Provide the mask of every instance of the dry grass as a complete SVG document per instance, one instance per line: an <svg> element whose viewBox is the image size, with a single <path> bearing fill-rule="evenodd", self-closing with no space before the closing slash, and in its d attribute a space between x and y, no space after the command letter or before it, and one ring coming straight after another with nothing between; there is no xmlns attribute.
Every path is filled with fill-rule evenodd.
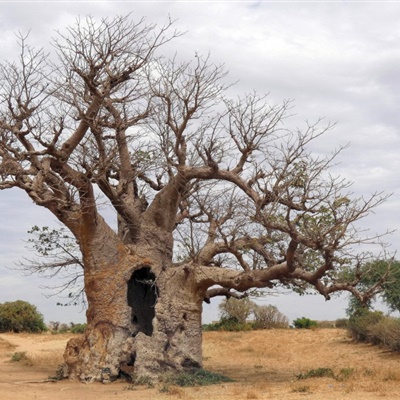
<svg viewBox="0 0 400 400"><path fill-rule="evenodd" d="M3 347L1 346L6 346L10 349L9 354L13 353L13 350L18 353L25 353L24 360L25 364L38 367L55 367L63 362L63 351L68 340L72 336L69 334L56 335L44 334L24 334L2 334L0 340L0 352Z"/></svg>
<svg viewBox="0 0 400 400"><path fill-rule="evenodd" d="M2 338L0 338L0 353L3 353L8 352L14 349L16 346L13 345L8 341Z"/></svg>
<svg viewBox="0 0 400 400"><path fill-rule="evenodd" d="M52 352L54 353L40 355L32 354L28 354L27 359L30 361L31 365L39 367L55 367L63 363L63 359L62 354Z"/></svg>
<svg viewBox="0 0 400 400"><path fill-rule="evenodd" d="M312 395L316 398L329 398L329 393L339 393L353 394L361 392L375 393L378 397L395 391L395 386L400 380L400 371L397 373L400 356L370 345L354 343L343 329L317 329L315 330L276 330L245 332L206 332L204 336L206 344L204 354L207 358L206 367L220 373L227 375L240 382L246 382L243 388L236 387L234 394L241 393L243 398L254 395L260 398L273 398L286 391L286 398L290 399L302 395ZM318 377L300 380L295 377L300 374L305 374L310 370L326 369L333 371L333 377ZM269 388L259 388L259 382L269 382Z"/></svg>
<svg viewBox="0 0 400 400"><path fill-rule="evenodd" d="M160 392L166 393L169 395L174 397L175 398L184 398L185 396L185 391L181 388L177 386L170 386L166 389L168 390L162 391L160 389Z"/></svg>
<svg viewBox="0 0 400 400"><path fill-rule="evenodd" d="M55 384L42 384L36 383L34 387L21 383L34 379L43 379L53 374L62 357L63 350L69 335L0 335L0 358L9 361L12 354L18 352L25 352L31 363L31 367L18 363L0 363L0 376L7 376L10 381L0 380L1 399L23 400L33 398L54 398L58 400L66 400L72 398L83 398L87 400L100 400L112 398L139 398L143 400L161 400L172 399L195 400L210 399L217 400L270 399L279 400L316 399L331 400L341 398L349 400L375 400L381 397L391 399L398 398L398 388L400 380L400 372L398 368L400 355L366 344L357 344L352 341L344 330L331 329L303 330L290 330L286 329L244 332L204 332L204 361L206 369L236 379L235 383L225 383L207 387L193 387L183 388L172 385L165 388L158 386L154 388L136 387L133 394L125 391L126 385L118 382L107 385L83 385L73 382L65 381ZM331 370L333 374L317 377L308 377L307 372ZM18 391L12 385L12 378L18 385ZM296 377L301 374L307 378L301 380Z"/></svg>

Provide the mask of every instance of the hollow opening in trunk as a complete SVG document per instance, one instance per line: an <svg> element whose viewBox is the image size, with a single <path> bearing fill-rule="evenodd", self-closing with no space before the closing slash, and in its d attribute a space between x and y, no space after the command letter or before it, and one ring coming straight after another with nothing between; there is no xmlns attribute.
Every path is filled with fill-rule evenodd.
<svg viewBox="0 0 400 400"><path fill-rule="evenodd" d="M134 271L131 278L128 282L128 289L127 294L128 300L128 304L132 309L132 322L135 328L136 328L132 335L142 332L150 337L153 332L153 326L152 322L155 315L155 305L157 301L158 293L158 289L155 282L155 275L149 267L144 267Z"/></svg>

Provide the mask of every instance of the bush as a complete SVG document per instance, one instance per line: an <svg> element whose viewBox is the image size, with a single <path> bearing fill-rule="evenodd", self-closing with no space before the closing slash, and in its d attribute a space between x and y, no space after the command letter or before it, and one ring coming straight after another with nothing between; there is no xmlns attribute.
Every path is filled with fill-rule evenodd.
<svg viewBox="0 0 400 400"><path fill-rule="evenodd" d="M382 312L378 311L370 311L366 309L363 309L351 316L349 320L348 328L354 339L358 341L363 341L371 343L375 345L382 345L394 351L400 352L400 320L398 319L384 316Z"/></svg>
<svg viewBox="0 0 400 400"><path fill-rule="evenodd" d="M383 312L377 311L371 311L367 309L360 309L350 317L348 324L348 328L353 338L358 341L371 341L371 337L370 332L371 327L376 324L384 318Z"/></svg>
<svg viewBox="0 0 400 400"><path fill-rule="evenodd" d="M203 325L203 330L206 331L249 331L255 328L253 323L241 323L235 318L223 318L218 322L206 325Z"/></svg>
<svg viewBox="0 0 400 400"><path fill-rule="evenodd" d="M47 327L44 323L42 314L38 312L36 307L25 301L18 300L14 302L7 302L0 305L0 332L13 332L17 333L22 332L39 332L46 331Z"/></svg>
<svg viewBox="0 0 400 400"><path fill-rule="evenodd" d="M348 328L349 320L345 318L340 318L335 321L335 327L340 329L344 329Z"/></svg>
<svg viewBox="0 0 400 400"><path fill-rule="evenodd" d="M288 318L278 310L275 306L269 305L262 306L254 305L253 311L255 319L255 323L254 325L256 329L262 329L285 328L289 328L289 323Z"/></svg>
<svg viewBox="0 0 400 400"><path fill-rule="evenodd" d="M76 334L80 334L84 333L85 330L87 325L86 323L81 323L83 324L74 324L71 328L71 333Z"/></svg>
<svg viewBox="0 0 400 400"><path fill-rule="evenodd" d="M298 329L308 329L312 328L317 327L317 322L305 317L301 317L303 318L298 318L295 320L293 322L294 327Z"/></svg>
<svg viewBox="0 0 400 400"><path fill-rule="evenodd" d="M247 331L255 329L289 328L289 323L288 318L284 315L274 306L270 305L260 306L246 298L239 300L235 298L229 298L220 304L221 313L221 318L219 322L203 325L203 331ZM246 322L247 319L252 312L254 315L254 322Z"/></svg>
<svg viewBox="0 0 400 400"><path fill-rule="evenodd" d="M65 323L61 323L60 321L50 321L48 328L51 332L53 334L59 334L66 333L70 331L70 327L69 325ZM70 325L73 326L73 325L74 324Z"/></svg>
<svg viewBox="0 0 400 400"><path fill-rule="evenodd" d="M400 320L395 318L383 317L379 321L368 328L367 335L368 341L374 344L382 345L394 351L400 352Z"/></svg>
<svg viewBox="0 0 400 400"><path fill-rule="evenodd" d="M221 302L219 306L220 310L221 321L224 320L235 319L237 322L242 324L246 322L247 319L253 310L254 304L249 298L237 299L232 297Z"/></svg>

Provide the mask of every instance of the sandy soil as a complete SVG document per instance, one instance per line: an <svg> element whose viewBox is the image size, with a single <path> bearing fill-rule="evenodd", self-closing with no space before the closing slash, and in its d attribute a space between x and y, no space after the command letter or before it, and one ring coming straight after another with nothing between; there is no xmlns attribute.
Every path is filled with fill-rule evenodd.
<svg viewBox="0 0 400 400"><path fill-rule="evenodd" d="M78 399L82 400L129 399L152 400L163 399L214 400L271 399L321 399L325 400L342 399L400 399L400 355L368 345L353 343L344 330L326 329L312 330L281 330L246 332L205 332L204 337L204 350L205 368L232 377L236 382L205 387L183 388L170 386L167 393L160 392L160 387L149 388L142 386L132 386L125 382L116 382L109 384L85 384L66 380L55 382L46 382L47 377L54 375L57 367L62 361L62 353L69 335L52 335L0 334L0 400L29 400L38 399L65 400ZM318 368L331 368L341 379L327 378L296 379L296 375ZM27 359L11 363L11 356L17 352L26 352Z"/></svg>

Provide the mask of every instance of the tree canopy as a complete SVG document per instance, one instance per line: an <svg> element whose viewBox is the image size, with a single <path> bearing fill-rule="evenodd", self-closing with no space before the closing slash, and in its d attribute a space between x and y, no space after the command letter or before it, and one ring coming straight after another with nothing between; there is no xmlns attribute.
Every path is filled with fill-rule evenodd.
<svg viewBox="0 0 400 400"><path fill-rule="evenodd" d="M360 279L358 287L361 292L368 290L371 292L375 289L375 295L371 296L367 302L363 303L356 296L351 296L349 303L348 313L351 315L359 309L360 307L371 308L374 300L380 299L387 305L390 311L400 311L400 262L394 259L388 260L377 259L366 263L359 271Z"/></svg>
<svg viewBox="0 0 400 400"><path fill-rule="evenodd" d="M141 224L149 218L157 219L159 226L174 233L176 260L240 269L255 276L266 270L271 271L254 286L262 286L275 278L290 274L291 282L306 281L326 296L337 287L325 285L321 277L333 278L338 268L351 263L357 268L360 258L346 251L359 243L377 239L359 237L355 223L386 198L375 193L370 199L353 199L348 190L350 182L329 173L331 166L340 149L325 157L316 157L308 150L311 143L326 133L332 126L307 125L305 130L288 131L284 122L291 104L270 105L267 97L253 92L237 99L227 98L224 67L211 64L209 57L197 55L192 62L180 62L175 58L169 60L154 54L158 48L177 35L176 31L168 34L171 24L159 29L142 21L135 25L127 16L98 22L88 17L55 38L53 42L57 58L27 45L27 37L20 37L20 59L1 65L1 189L17 187L26 191L36 204L46 207L76 235L80 236L80 217L94 222L101 213L101 202L96 203L98 192L102 192L116 212L119 232L127 244L134 242L139 233ZM167 206L179 196L177 212ZM244 291L253 285L230 285Z"/></svg>

